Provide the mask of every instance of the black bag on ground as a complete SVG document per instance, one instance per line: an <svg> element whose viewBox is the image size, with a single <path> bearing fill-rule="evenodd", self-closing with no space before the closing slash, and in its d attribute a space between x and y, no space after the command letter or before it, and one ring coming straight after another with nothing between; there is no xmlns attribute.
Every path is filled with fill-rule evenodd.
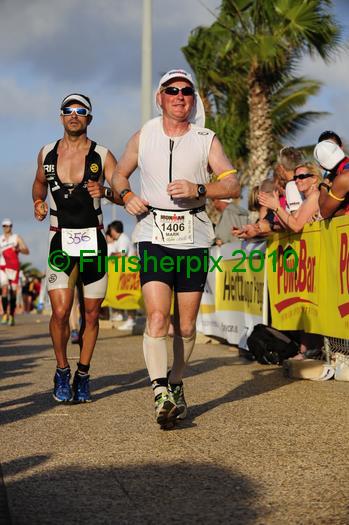
<svg viewBox="0 0 349 525"><path fill-rule="evenodd" d="M285 360L296 355L299 350L298 344L282 332L271 327L261 324L257 324L250 335L247 340L247 345L250 351L258 362L262 364L281 364Z"/></svg>

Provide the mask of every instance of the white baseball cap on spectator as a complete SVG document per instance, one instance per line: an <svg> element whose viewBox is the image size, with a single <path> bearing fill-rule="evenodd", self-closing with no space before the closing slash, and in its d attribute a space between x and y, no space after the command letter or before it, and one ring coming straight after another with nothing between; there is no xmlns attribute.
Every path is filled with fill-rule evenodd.
<svg viewBox="0 0 349 525"><path fill-rule="evenodd" d="M205 127L205 112L203 103L199 94L195 86L194 81L191 74L181 69L173 69L164 74L161 78L159 82L158 88L155 95L155 103L158 110L161 115L162 113L162 107L158 104L156 95L160 92L161 87L168 83L172 80L180 79L189 81L193 87L195 91L195 101L192 112L189 117L190 122L197 125L201 127Z"/></svg>
<svg viewBox="0 0 349 525"><path fill-rule="evenodd" d="M332 141L328 140L324 140L319 143L315 146L314 153L314 157L317 162L326 170L330 171L338 165L344 158L345 154L341 148L337 144Z"/></svg>
<svg viewBox="0 0 349 525"><path fill-rule="evenodd" d="M11 219L7 218L4 218L2 222L2 226L12 226L12 222Z"/></svg>

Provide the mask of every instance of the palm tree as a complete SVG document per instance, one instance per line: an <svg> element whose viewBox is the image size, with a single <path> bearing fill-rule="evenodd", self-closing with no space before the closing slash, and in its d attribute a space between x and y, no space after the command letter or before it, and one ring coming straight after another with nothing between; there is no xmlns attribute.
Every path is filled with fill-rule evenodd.
<svg viewBox="0 0 349 525"><path fill-rule="evenodd" d="M242 117L247 112L248 129L242 130L243 143L248 152L248 164L247 177L251 187L264 178L270 169L278 144L278 139L294 134L311 119L320 115L308 112L300 114L296 111L319 86L316 82L291 76L296 65L304 54L318 55L328 62L340 47L341 31L330 11L332 2L328 0L223 0L217 21L209 28L200 28L193 32L186 47L183 51L194 71L202 91L210 90L206 98L214 108L213 115L220 113L219 108L222 104L228 109L234 107L234 111L230 116L236 123L238 127L243 128ZM217 123L224 131L224 126L217 117ZM240 143L239 148L244 151Z"/></svg>
<svg viewBox="0 0 349 525"><path fill-rule="evenodd" d="M29 262L25 262L20 264L20 269L26 277L32 276L37 277L41 279L43 277L43 273L38 269L35 267L31 265L33 264Z"/></svg>

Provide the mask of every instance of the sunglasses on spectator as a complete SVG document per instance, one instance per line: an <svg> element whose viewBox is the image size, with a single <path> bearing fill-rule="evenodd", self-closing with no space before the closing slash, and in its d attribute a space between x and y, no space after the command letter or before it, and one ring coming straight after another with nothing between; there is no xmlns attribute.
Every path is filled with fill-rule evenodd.
<svg viewBox="0 0 349 525"><path fill-rule="evenodd" d="M79 116L88 116L90 112L89 111L87 108L80 107L76 108L70 107L64 107L63 109L62 107L61 113L63 116L67 116L72 114L74 113Z"/></svg>
<svg viewBox="0 0 349 525"><path fill-rule="evenodd" d="M304 174L294 175L294 176L293 180L295 181L299 179L299 180L303 180L314 176L314 175L310 173L306 173Z"/></svg>
<svg viewBox="0 0 349 525"><path fill-rule="evenodd" d="M164 88L160 91L168 95L173 96L175 96L179 94L180 91L183 96L193 96L195 92L193 88L189 86L181 88L180 88L173 86L169 86Z"/></svg>

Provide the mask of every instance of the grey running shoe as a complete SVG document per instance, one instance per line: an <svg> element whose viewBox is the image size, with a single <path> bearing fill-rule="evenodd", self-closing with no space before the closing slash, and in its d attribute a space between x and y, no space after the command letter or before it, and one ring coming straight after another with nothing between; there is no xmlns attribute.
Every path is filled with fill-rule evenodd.
<svg viewBox="0 0 349 525"><path fill-rule="evenodd" d="M177 407L175 403L171 392L167 391L157 395L155 398L155 414L156 422L164 429L173 427L179 412Z"/></svg>
<svg viewBox="0 0 349 525"><path fill-rule="evenodd" d="M169 389L172 394L175 403L178 409L178 413L177 418L178 419L182 420L186 418L187 414L187 404L184 396L184 392L183 381L181 384L177 385L173 385L169 384Z"/></svg>

